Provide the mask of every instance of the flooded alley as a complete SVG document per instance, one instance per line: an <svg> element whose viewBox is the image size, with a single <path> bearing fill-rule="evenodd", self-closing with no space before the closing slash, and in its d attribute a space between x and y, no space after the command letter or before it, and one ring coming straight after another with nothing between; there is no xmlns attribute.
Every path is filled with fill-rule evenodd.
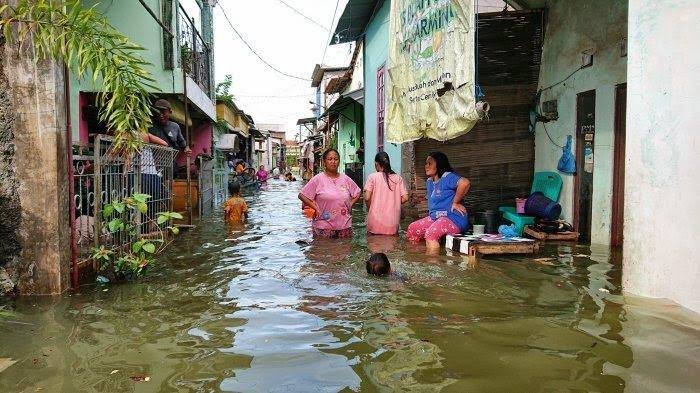
<svg viewBox="0 0 700 393"><path fill-rule="evenodd" d="M246 197L252 213L245 230L227 234L219 215L199 222L196 230L182 235L158 261L158 268L136 283L86 287L83 293L54 299L23 298L4 305L15 311L0 318L0 357L18 362L0 373L0 392L85 392L258 391L262 392L409 391L481 392L526 391L699 391L700 333L692 327L697 318L670 305L625 303L620 293L620 267L606 251L552 246L544 249L538 257L554 257L552 262L538 263L531 259L490 258L478 266L470 266L458 255L427 258L422 247L406 245L403 238L365 238L362 210L355 208L355 234L352 240L311 241L309 221L300 214L299 183L271 182L269 189ZM380 279L366 276L364 262L373 250L386 250L399 277Z"/></svg>

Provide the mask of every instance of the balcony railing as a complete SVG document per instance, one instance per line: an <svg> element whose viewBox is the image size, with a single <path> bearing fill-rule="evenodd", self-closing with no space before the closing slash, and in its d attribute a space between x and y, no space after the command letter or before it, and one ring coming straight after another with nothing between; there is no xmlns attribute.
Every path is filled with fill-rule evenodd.
<svg viewBox="0 0 700 393"><path fill-rule="evenodd" d="M186 74L192 78L210 97L211 91L210 72L211 62L210 49L198 30L197 30L194 19L189 17L182 5L178 6L178 42L180 50L180 64Z"/></svg>

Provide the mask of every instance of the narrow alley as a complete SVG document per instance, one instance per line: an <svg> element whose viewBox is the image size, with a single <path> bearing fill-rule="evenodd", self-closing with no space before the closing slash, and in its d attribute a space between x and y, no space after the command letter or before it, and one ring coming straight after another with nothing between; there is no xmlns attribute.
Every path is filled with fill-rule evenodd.
<svg viewBox="0 0 700 393"><path fill-rule="evenodd" d="M404 244L404 237L365 236L363 210L354 209L355 234L353 240L311 240L310 223L302 214L297 196L301 184L272 180L268 189L246 197L252 214L245 230L227 234L219 212L203 220L158 258L158 267L140 281L121 285L84 287L83 293L52 299L22 298L16 300L15 314L0 321L0 348L18 363L2 372L0 391L174 391L268 391L293 392L354 390L371 391L498 391L559 390L606 391L638 390L639 384L656 391L696 391L700 387L693 371L699 366L696 350L685 344L699 340L698 333L681 322L690 315L673 315L665 305L625 303L620 293L620 262L606 250L550 245L534 258L492 258L475 268L457 254L438 257L441 263L433 263L421 247ZM371 251L386 250L397 273L390 279L368 278L363 264Z"/></svg>

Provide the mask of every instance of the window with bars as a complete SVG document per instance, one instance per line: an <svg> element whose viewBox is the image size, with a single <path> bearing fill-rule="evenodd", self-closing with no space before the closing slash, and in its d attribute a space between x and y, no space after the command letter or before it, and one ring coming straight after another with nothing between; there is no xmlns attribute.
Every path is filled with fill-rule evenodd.
<svg viewBox="0 0 700 393"><path fill-rule="evenodd" d="M385 87L385 72L386 66L382 65L377 71L377 148L378 152L384 151L385 129L385 94L386 96Z"/></svg>

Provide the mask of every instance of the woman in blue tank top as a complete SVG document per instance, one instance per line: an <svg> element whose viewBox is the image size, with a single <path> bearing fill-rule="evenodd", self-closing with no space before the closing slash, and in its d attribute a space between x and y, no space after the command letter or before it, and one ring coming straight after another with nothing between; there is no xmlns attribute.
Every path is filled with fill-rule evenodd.
<svg viewBox="0 0 700 393"><path fill-rule="evenodd" d="M428 250L439 250L439 242L442 237L448 234L462 234L468 228L468 218L466 209L461 201L470 188L469 180L454 173L446 155L441 152L435 152L430 154L426 160L425 169L428 178L427 182L428 216L410 224L407 230L407 238L411 241L417 242L425 238Z"/></svg>

